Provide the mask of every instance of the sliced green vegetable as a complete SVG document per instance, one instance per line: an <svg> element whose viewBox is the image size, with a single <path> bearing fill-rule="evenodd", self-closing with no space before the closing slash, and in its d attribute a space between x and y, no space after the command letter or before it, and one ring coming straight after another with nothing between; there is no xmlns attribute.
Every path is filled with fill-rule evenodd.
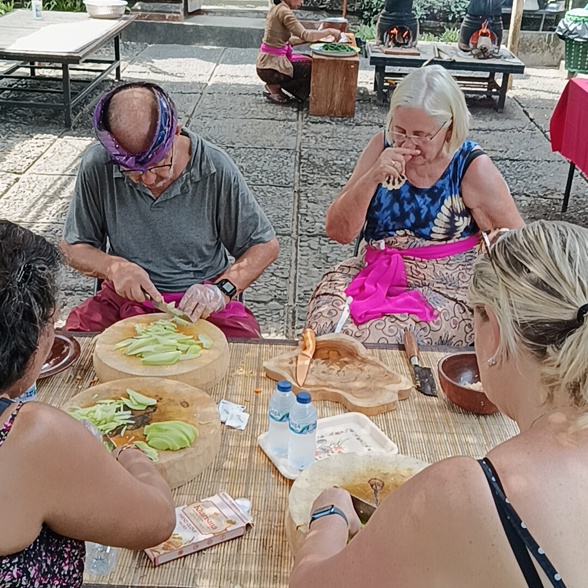
<svg viewBox="0 0 588 588"><path fill-rule="evenodd" d="M144 432L148 445L159 450L169 450L176 451L190 446L195 440L198 434L197 429L191 424L180 421L165 421L167 422L153 423L144 427Z"/></svg>
<svg viewBox="0 0 588 588"><path fill-rule="evenodd" d="M204 349L210 349L213 345L213 341L211 337L204 333L202 333L198 335L198 340L201 342Z"/></svg>
<svg viewBox="0 0 588 588"><path fill-rule="evenodd" d="M182 354L182 351L174 351L163 353L150 355L147 357L142 358L141 363L144 365L158 366L165 365L171 365L176 364Z"/></svg>
<svg viewBox="0 0 588 588"><path fill-rule="evenodd" d="M213 345L213 339L204 333L199 334L197 341L193 336L178 332L178 324L191 325L175 316L170 320L158 320L148 324L135 326L136 336L118 343L113 347L126 355L140 357L143 365L172 365L180 361L185 361L195 359L199 356L202 349L210 349ZM135 403L128 401L125 405L134 410L138 410Z"/></svg>
<svg viewBox="0 0 588 588"><path fill-rule="evenodd" d="M142 451L147 455L152 462L158 462L159 460L157 451L149 446L148 444L142 441L136 441L134 444Z"/></svg>

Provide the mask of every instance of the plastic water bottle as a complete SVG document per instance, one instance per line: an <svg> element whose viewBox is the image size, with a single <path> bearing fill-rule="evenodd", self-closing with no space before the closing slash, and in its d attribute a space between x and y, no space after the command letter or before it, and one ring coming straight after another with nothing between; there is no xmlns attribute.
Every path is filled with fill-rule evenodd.
<svg viewBox="0 0 588 588"><path fill-rule="evenodd" d="M86 545L86 552L85 569L88 573L96 575L107 575L114 571L118 557L118 549L113 547L87 542Z"/></svg>
<svg viewBox="0 0 588 588"><path fill-rule="evenodd" d="M33 385L19 397L14 400L17 402L25 402L34 400L36 396L37 392L37 388L36 383L33 383Z"/></svg>
<svg viewBox="0 0 588 588"><path fill-rule="evenodd" d="M311 403L311 396L307 391L302 391L297 394L296 403L290 412L289 429L288 458L288 465L295 469L302 470L307 468L315 461L317 416L316 410Z"/></svg>
<svg viewBox="0 0 588 588"><path fill-rule="evenodd" d="M107 575L114 571L118 558L118 548L112 547L90 542L86 542L86 549L85 570L89 573L96 575ZM80 421L102 444L103 438L103 434L89 421L84 419Z"/></svg>
<svg viewBox="0 0 588 588"><path fill-rule="evenodd" d="M269 402L269 421L268 442L273 454L281 456L286 456L288 452L288 443L289 435L288 430L289 418L289 414L296 402L295 396L292 392L292 387L290 382L283 380L278 382L276 389Z"/></svg>
<svg viewBox="0 0 588 588"><path fill-rule="evenodd" d="M31 0L31 7L33 15L33 19L38 20L42 19L42 0Z"/></svg>

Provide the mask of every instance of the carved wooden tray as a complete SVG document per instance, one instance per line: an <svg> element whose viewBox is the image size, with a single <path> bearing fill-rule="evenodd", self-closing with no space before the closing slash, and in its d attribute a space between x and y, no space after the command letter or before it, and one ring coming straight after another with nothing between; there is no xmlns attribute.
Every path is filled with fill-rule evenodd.
<svg viewBox="0 0 588 588"><path fill-rule="evenodd" d="M292 383L294 391L306 390L311 393L313 400L326 400L340 402L350 410L360 412L369 416L396 409L398 400L408 399L413 383L406 377L394 371L372 356L361 343L344 334L328 334L316 338L316 350L303 386L299 386L296 380L296 365L299 349L273 358L264 363L266 375L273 380L287 380Z"/></svg>

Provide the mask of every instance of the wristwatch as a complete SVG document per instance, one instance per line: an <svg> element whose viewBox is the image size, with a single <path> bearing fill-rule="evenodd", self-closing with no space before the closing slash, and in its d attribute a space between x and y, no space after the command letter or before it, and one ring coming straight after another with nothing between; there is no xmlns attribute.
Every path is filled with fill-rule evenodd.
<svg viewBox="0 0 588 588"><path fill-rule="evenodd" d="M214 285L218 287L221 291L224 294L232 300L237 293L237 288L230 280L226 279L222 279L217 282Z"/></svg>
<svg viewBox="0 0 588 588"><path fill-rule="evenodd" d="M329 505L323 507L317 508L311 515L309 526L310 527L315 520L331 515L336 514L342 517L346 523L349 528L349 523L347 518L343 511L333 505Z"/></svg>

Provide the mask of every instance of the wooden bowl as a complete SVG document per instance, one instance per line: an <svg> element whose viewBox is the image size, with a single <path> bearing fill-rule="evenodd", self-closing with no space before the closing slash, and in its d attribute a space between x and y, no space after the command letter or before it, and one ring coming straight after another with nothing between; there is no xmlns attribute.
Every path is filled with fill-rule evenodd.
<svg viewBox="0 0 588 588"><path fill-rule="evenodd" d="M467 385L475 384L480 382L480 375L475 352L462 352L448 355L441 359L438 365L438 373L442 389L449 400L466 411L482 415L494 414L499 410L487 397L483 392L467 387Z"/></svg>

